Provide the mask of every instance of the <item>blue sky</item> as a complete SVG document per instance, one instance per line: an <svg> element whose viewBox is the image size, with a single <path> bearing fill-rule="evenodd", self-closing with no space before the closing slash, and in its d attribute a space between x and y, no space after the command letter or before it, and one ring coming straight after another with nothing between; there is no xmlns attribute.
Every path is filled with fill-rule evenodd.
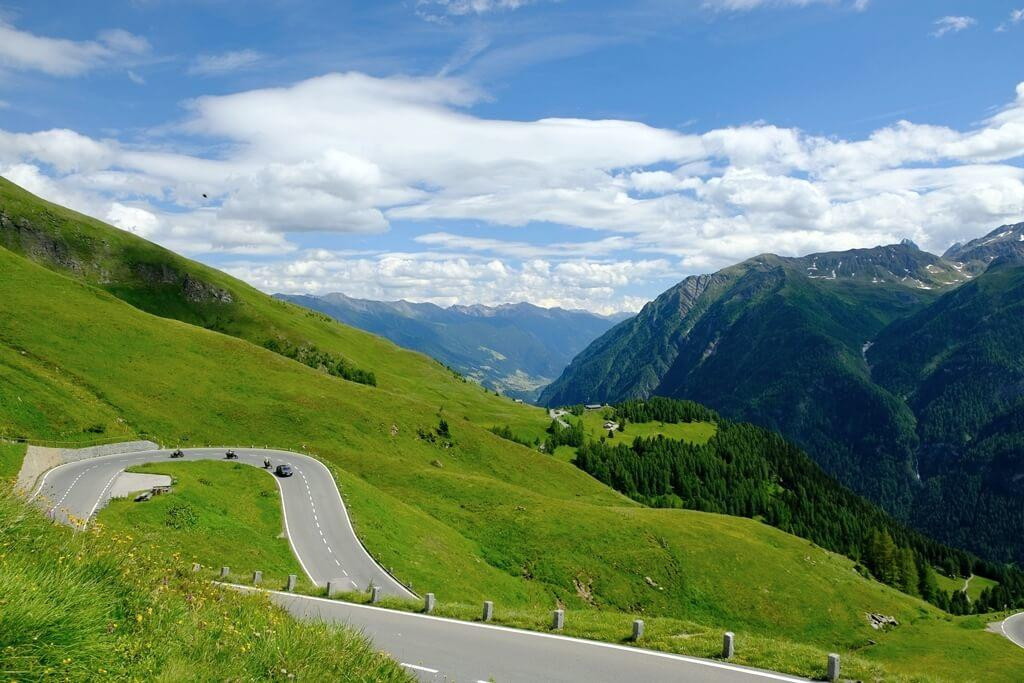
<svg viewBox="0 0 1024 683"><path fill-rule="evenodd" d="M407 0L400 2L259 2L130 0L99 3L64 2L0 3L0 174L32 190L240 276L267 291L343 292L356 296L462 303L520 301L606 311L634 309L689 273L706 272L764 251L788 254L877 244L909 237L934 251L1024 217L1024 87L1024 0L969 2L890 0L651 0L624 2L529 0Z"/></svg>

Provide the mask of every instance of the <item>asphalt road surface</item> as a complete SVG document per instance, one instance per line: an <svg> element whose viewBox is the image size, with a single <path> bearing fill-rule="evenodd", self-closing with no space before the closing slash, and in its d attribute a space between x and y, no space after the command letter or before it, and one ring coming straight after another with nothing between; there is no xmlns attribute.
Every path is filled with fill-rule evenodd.
<svg viewBox="0 0 1024 683"><path fill-rule="evenodd" d="M225 461L225 449L186 449L184 458L171 459L169 450L147 451L97 457L58 466L45 474L32 496L56 519L69 524L86 524L109 499L113 482L125 468L144 463L213 460L242 463L263 469L264 458L270 458L273 468L282 463L290 464L294 473L291 477L274 477L279 486L283 504L286 531L294 552L305 572L314 583L323 586L330 580L340 579L354 590L365 590L371 584L379 586L384 594L405 597L416 597L379 566L365 550L354 533L335 481L325 466L312 457L286 451L235 448L238 461Z"/></svg>
<svg viewBox="0 0 1024 683"><path fill-rule="evenodd" d="M581 683L668 681L700 683L750 683L773 681L804 681L787 675L742 667L724 662L687 657L622 645L617 645L479 623L467 622L280 592L270 592L272 600L297 618L343 623L362 631L376 646L386 651L405 668L424 682L467 681ZM253 591L250 587L236 586L238 590Z"/></svg>
<svg viewBox="0 0 1024 683"><path fill-rule="evenodd" d="M297 618L347 624L363 633L421 681L569 682L590 683L630 681L683 681L699 683L752 683L756 681L803 681L777 673L741 667L724 662L680 656L650 650L418 614L268 590L272 600ZM415 596L374 562L354 534L337 487L327 468L312 457L285 451L237 448L238 462L262 468L264 458L270 458L273 467L288 462L296 473L290 478L275 477L281 491L286 529L296 555L308 575L318 585L343 576L355 588L364 589L372 582L388 595ZM85 525L108 500L113 482L124 469L141 463L205 459L224 460L225 449L187 449L184 458L171 460L169 450L146 451L97 457L58 466L45 473L31 497L60 522ZM252 587L234 586L237 590L254 591Z"/></svg>
<svg viewBox="0 0 1024 683"><path fill-rule="evenodd" d="M1002 632L1007 638L1020 647L1024 648L1024 611L1010 616L1001 623L1000 627Z"/></svg>

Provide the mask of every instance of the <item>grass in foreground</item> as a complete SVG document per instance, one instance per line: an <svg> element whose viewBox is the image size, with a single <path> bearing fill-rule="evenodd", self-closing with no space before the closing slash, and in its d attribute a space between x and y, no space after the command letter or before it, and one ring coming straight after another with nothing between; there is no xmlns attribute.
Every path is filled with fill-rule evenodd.
<svg viewBox="0 0 1024 683"><path fill-rule="evenodd" d="M311 680L410 681L400 668L352 632L320 625L298 623L270 604L264 596L246 596L223 590L190 574L181 559L147 547L124 534L101 529L78 534L45 521L36 509L27 507L3 488L0 495L0 675L6 680L139 680L162 681L197 680Z"/></svg>
<svg viewBox="0 0 1024 683"><path fill-rule="evenodd" d="M21 468L26 448L26 444L21 444L0 442L0 487L6 481L16 479Z"/></svg>
<svg viewBox="0 0 1024 683"><path fill-rule="evenodd" d="M267 587L283 587L289 574L297 574L300 583L308 580L294 556L284 532L279 491L271 476L261 470L240 463L199 462L162 462L133 467L128 471L170 475L174 480L173 491L139 504L128 498L114 500L100 512L99 520L109 531L133 535L143 544L156 544L179 551L182 560L218 570L228 565L234 577L251 576L252 571L261 570Z"/></svg>

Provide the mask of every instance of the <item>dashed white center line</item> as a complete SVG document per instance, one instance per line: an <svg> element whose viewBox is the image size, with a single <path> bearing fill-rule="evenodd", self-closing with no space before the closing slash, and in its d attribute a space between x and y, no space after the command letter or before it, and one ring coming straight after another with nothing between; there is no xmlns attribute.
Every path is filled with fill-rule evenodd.
<svg viewBox="0 0 1024 683"><path fill-rule="evenodd" d="M63 502L80 479L87 473L96 467L95 465L88 468L81 473L76 477L60 499L54 504L53 508L55 509L59 507Z"/></svg>

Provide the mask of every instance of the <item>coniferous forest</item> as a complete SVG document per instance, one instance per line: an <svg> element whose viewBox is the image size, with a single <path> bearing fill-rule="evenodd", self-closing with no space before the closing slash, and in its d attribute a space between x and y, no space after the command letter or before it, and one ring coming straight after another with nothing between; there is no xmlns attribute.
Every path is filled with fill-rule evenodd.
<svg viewBox="0 0 1024 683"><path fill-rule="evenodd" d="M857 560L859 570L908 594L921 597L956 614L1024 605L1024 574L1010 566L984 561L965 551L950 548L904 526L876 506L847 489L823 472L805 453L775 433L753 425L725 420L704 406L691 402L657 397L645 401L631 400L614 407L616 419L628 423L710 421L717 424L717 433L704 445L657 437L628 439L629 428L613 443L604 440L583 442L577 449L575 464L591 475L641 503L654 507L683 508L754 518ZM977 573L1000 583L971 604L961 592L951 594L938 589L935 570L953 578Z"/></svg>

